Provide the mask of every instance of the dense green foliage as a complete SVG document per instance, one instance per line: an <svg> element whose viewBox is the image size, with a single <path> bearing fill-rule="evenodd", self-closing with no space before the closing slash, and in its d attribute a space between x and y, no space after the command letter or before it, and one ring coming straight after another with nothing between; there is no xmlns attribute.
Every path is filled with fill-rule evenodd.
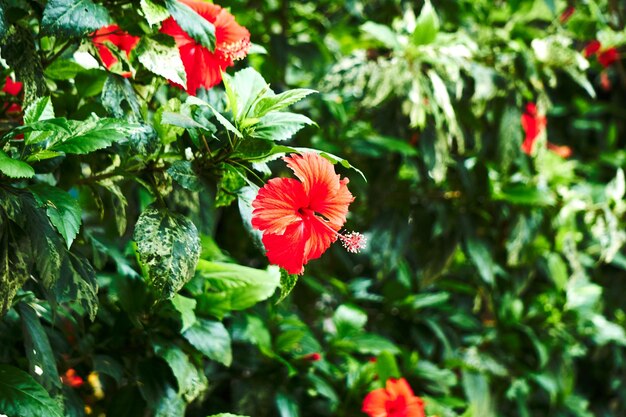
<svg viewBox="0 0 626 417"><path fill-rule="evenodd" d="M626 8L618 2L599 0L571 3L561 0L332 1L300 2L246 0L224 5L252 35L249 57L227 71L222 84L191 97L172 84L185 84L188 78L173 40L159 31L160 22L173 15L196 42L212 50L220 40L216 28L177 1L0 0L1 84L9 74L24 83L24 95L0 94L0 416L204 416L230 412L253 417L360 416L363 397L389 378L403 376L426 402L427 416L608 417L626 415L626 306L620 301L626 267L625 194L626 73L620 57L606 65L602 52L626 48ZM268 263L250 219L255 195L268 178L288 174L279 156L308 150L321 152L349 182L355 199L345 228L365 233L369 246L358 255L346 253L337 243L296 277ZM114 22L141 39L129 55L109 43L117 64L107 69L90 37L95 30ZM529 102L548 118L529 153L523 151ZM602 44L596 54L583 53L590 40ZM9 112L10 104L24 104L22 113ZM85 380L73 385L70 370Z"/></svg>

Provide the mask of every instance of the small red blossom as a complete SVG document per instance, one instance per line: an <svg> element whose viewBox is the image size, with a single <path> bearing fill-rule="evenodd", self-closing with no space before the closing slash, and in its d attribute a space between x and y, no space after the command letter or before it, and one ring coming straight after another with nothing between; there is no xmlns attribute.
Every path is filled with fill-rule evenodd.
<svg viewBox="0 0 626 417"><path fill-rule="evenodd" d="M586 58L590 58L591 56L596 55L599 63L605 68L607 68L617 61L619 58L619 54L618 50L614 46L603 50L601 43L597 40L591 40L586 46L583 53Z"/></svg>
<svg viewBox="0 0 626 417"><path fill-rule="evenodd" d="M172 17L164 21L161 28L161 32L173 37L179 50L187 78L187 93L195 95L198 88L203 87L208 89L218 84L222 78L221 73L228 67L232 66L235 60L243 59L247 55L250 44L250 33L246 28L237 24L233 15L219 6L200 0L179 0L215 26L216 47L213 52L198 43L187 34Z"/></svg>
<svg viewBox="0 0 626 417"><path fill-rule="evenodd" d="M404 378L396 379L391 378L387 380L385 388L376 389L368 394L363 401L362 411L372 417L425 417L424 402L421 398L415 396L410 386Z"/></svg>
<svg viewBox="0 0 626 417"><path fill-rule="evenodd" d="M69 368L61 378L62 383L67 386L74 388L78 388L82 386L84 382L83 378L82 378L76 374L76 372L73 368Z"/></svg>
<svg viewBox="0 0 626 417"><path fill-rule="evenodd" d="M541 132L545 129L547 122L546 117L538 114L536 104L531 102L526 105L525 113L522 114L521 119L521 124L525 134L525 138L522 147L523 152L531 156L536 141Z"/></svg>
<svg viewBox="0 0 626 417"><path fill-rule="evenodd" d="M317 352L315 352L314 353L306 354L301 358L307 361L314 362L320 361L322 358L321 354Z"/></svg>
<svg viewBox="0 0 626 417"><path fill-rule="evenodd" d="M584 49L584 55L587 59L588 58L594 55L599 51L601 47L601 43L597 40L593 40L588 43Z"/></svg>
<svg viewBox="0 0 626 417"><path fill-rule="evenodd" d="M17 96L21 93L23 86L22 82L15 81L9 76L7 76L4 87L3 87L2 91L8 94L13 96ZM10 103L12 104L5 103L4 107L7 113L12 114L17 114L21 113L22 109L21 105L17 103Z"/></svg>
<svg viewBox="0 0 626 417"><path fill-rule="evenodd" d="M560 22L564 24L565 23L569 20L575 11L575 7L571 5L564 10L560 16Z"/></svg>
<svg viewBox="0 0 626 417"><path fill-rule="evenodd" d="M616 48L613 47L608 49L600 51L597 56L598 62L605 68L607 68L613 64L619 58L619 54Z"/></svg>
<svg viewBox="0 0 626 417"><path fill-rule="evenodd" d="M340 234L339 231L345 222L349 205L354 199L347 187L348 178L341 179L335 172L332 163L314 152L282 158L300 181L290 178L273 178L261 189L253 203L252 226L263 232L263 240L270 263L280 266L292 274L302 274L305 266L310 260L319 258L338 237L349 251L357 251L365 246L365 238L359 233Z"/></svg>
<svg viewBox="0 0 626 417"><path fill-rule="evenodd" d="M98 29L92 36L92 40L97 49L101 59L107 69L111 69L119 60L111 51L107 45L107 41L114 45L126 54L127 58L128 57L139 41L139 37L131 35L121 30L121 29L118 25L112 24ZM127 77L131 76L131 72L125 72L120 75Z"/></svg>

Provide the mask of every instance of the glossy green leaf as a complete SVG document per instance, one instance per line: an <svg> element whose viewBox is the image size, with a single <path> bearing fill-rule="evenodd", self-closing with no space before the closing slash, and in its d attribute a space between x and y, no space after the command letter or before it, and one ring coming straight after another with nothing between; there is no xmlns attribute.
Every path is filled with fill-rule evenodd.
<svg viewBox="0 0 626 417"><path fill-rule="evenodd" d="M207 320L199 318L193 326L183 333L183 337L194 347L208 358L216 361L226 366L230 366L232 362L232 358L231 341L229 333L221 322Z"/></svg>
<svg viewBox="0 0 626 417"><path fill-rule="evenodd" d="M280 273L278 267L270 267L266 270L260 270L239 265L220 262L212 262L200 260L198 264L196 275L204 280L206 288L205 292L198 299L198 311L220 317L232 310L241 310L251 307L257 303L267 299L273 295L280 282Z"/></svg>
<svg viewBox="0 0 626 417"><path fill-rule="evenodd" d="M68 249L80 230L82 209L76 200L67 193L59 188L40 183L30 187L30 191L34 194L36 199L41 206L46 209L47 215L52 223L66 241Z"/></svg>
<svg viewBox="0 0 626 417"><path fill-rule="evenodd" d="M56 417L64 417L63 411L57 402L51 398L44 388L40 385L28 374L14 367L6 365L0 365L0 410L9 416L32 417L39 417L43 416Z"/></svg>
<svg viewBox="0 0 626 417"><path fill-rule="evenodd" d="M30 165L25 162L18 160L10 158L6 153L0 150L0 172L5 175L12 178L30 178L35 175L35 171Z"/></svg>

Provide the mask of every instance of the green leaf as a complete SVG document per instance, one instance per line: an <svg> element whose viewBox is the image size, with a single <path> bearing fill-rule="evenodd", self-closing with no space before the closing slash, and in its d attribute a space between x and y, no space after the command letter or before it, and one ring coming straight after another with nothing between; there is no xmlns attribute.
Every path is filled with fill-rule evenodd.
<svg viewBox="0 0 626 417"><path fill-rule="evenodd" d="M192 105L208 106L220 124L226 128L226 129L234 134L240 138L244 138L241 132L227 119L218 111L212 106L208 103L191 95L187 100L186 103Z"/></svg>
<svg viewBox="0 0 626 417"><path fill-rule="evenodd" d="M180 55L173 38L160 34L151 37L145 36L141 38L134 51L140 63L145 66L148 70L186 88L187 82L186 73ZM188 7L175 0L172 0L184 7Z"/></svg>
<svg viewBox="0 0 626 417"><path fill-rule="evenodd" d="M294 90L289 90L277 95L269 95L262 98L258 101L254 109L253 115L249 116L250 117L260 118L268 113L278 111L283 109L301 100L309 95L317 92L316 90L306 89L292 89Z"/></svg>
<svg viewBox="0 0 626 417"><path fill-rule="evenodd" d="M495 266L489 250L485 242L473 236L468 236L465 242L468 255L478 270L478 271L484 282L490 285L494 285Z"/></svg>
<svg viewBox="0 0 626 417"><path fill-rule="evenodd" d="M193 276L200 253L200 242L197 229L191 221L182 215L173 214L164 209L159 209L155 207L148 207L140 216L135 227L134 238L141 261L146 268L148 283L157 293L160 298L172 298Z"/></svg>
<svg viewBox="0 0 626 417"><path fill-rule="evenodd" d="M333 316L333 322L336 328L337 336L340 338L353 334L362 332L367 321L367 314L362 310L354 306L345 304L338 307Z"/></svg>
<svg viewBox="0 0 626 417"><path fill-rule="evenodd" d="M411 41L413 45L424 45L432 43L435 39L439 30L440 23L437 15L430 1L431 0L426 0L418 18L413 32L411 36Z"/></svg>
<svg viewBox="0 0 626 417"><path fill-rule="evenodd" d="M170 13L168 11L165 7L150 0L140 0L140 6L147 21L151 26L154 26L170 17Z"/></svg>
<svg viewBox="0 0 626 417"><path fill-rule="evenodd" d="M281 268L280 273L281 271L280 282L280 295L276 303L277 304L284 300L291 292L295 286L298 280L299 276L296 274L290 274L285 270Z"/></svg>
<svg viewBox="0 0 626 417"><path fill-rule="evenodd" d="M195 367L189 359L188 355L179 347L174 344L166 343L168 344L155 344L155 353L159 356L164 359L169 366L176 379L178 387L178 393L183 396L186 402L190 403L207 389L208 382L202 371Z"/></svg>
<svg viewBox="0 0 626 417"><path fill-rule="evenodd" d="M45 96L37 99L33 102L25 109L24 114L24 124L28 125L42 120L51 119L55 117L53 106L49 96Z"/></svg>
<svg viewBox="0 0 626 417"><path fill-rule="evenodd" d="M216 42L215 33L215 26L207 20L201 16L188 6L183 3L176 0L166 0L165 3L167 9L173 18L188 35L197 42L211 51L214 51Z"/></svg>
<svg viewBox="0 0 626 417"><path fill-rule="evenodd" d="M167 171L172 177L176 181L183 187L191 191L199 191L203 189L202 183L200 179L193 169L192 165L190 161L184 161L175 161L170 167Z"/></svg>
<svg viewBox="0 0 626 417"><path fill-rule="evenodd" d="M205 281L205 291L197 298L198 302L197 311L219 317L232 310L243 310L271 297L280 283L280 273L277 267L271 266L266 270L261 270L234 264L199 260L196 275Z"/></svg>
<svg viewBox="0 0 626 417"><path fill-rule="evenodd" d="M18 306L18 310L21 317L26 355L28 359L30 372L47 390L52 390L55 388L61 388L60 378L57 369L55 357L47 335L34 309L29 305L22 302Z"/></svg>
<svg viewBox="0 0 626 417"><path fill-rule="evenodd" d="M317 125L312 120L305 116L300 114L285 112L274 112L263 116L254 127L253 131L250 132L250 136L263 139L267 139L275 141L281 141L289 139L296 133L304 127L308 125Z"/></svg>
<svg viewBox="0 0 626 417"><path fill-rule="evenodd" d="M267 93L271 91L267 83L257 71L250 67L235 73L232 77L225 73L223 79L227 95L229 105L233 114L237 125L248 116L254 104Z"/></svg>
<svg viewBox="0 0 626 417"><path fill-rule="evenodd" d="M105 109L115 118L123 118L129 115L129 120L136 122L141 120L141 107L138 101L137 96L129 80L118 75L114 74L110 74L104 84L101 96L101 102Z"/></svg>
<svg viewBox="0 0 626 417"><path fill-rule="evenodd" d="M220 322L203 319L198 319L192 327L183 333L183 337L194 347L210 359L214 360L226 366L230 366L232 362L232 358L231 341L230 336L223 324Z"/></svg>
<svg viewBox="0 0 626 417"><path fill-rule="evenodd" d="M28 374L16 368L6 365L0 365L0 412L4 413L10 416L29 417L63 417L64 414L58 403L50 397L46 390L40 385Z"/></svg>
<svg viewBox="0 0 626 417"><path fill-rule="evenodd" d="M181 320L182 324L181 332L185 331L193 325L196 321L196 316L194 310L197 303L195 299L184 297L178 294L176 294L171 300L172 304L175 309L180 315Z"/></svg>
<svg viewBox="0 0 626 417"><path fill-rule="evenodd" d="M400 378L401 376L397 363L393 354L389 352L381 352L378 356L376 362L376 367L379 380L384 387L386 382L389 378Z"/></svg>
<svg viewBox="0 0 626 417"><path fill-rule="evenodd" d="M30 244L29 238L24 233L22 229L13 222L20 219L5 220L5 215L10 218L11 214L0 211L0 226L2 238L0 241L0 316L4 315L11 306L13 299L20 288L30 278L32 262L29 258ZM8 193L0 194L1 200L0 207L4 204L8 206L12 206L16 201L15 197ZM15 208L9 207L9 212Z"/></svg>
<svg viewBox="0 0 626 417"><path fill-rule="evenodd" d="M79 37L96 30L110 23L110 18L107 9L101 5L97 4L90 0L50 0L46 5L41 24L43 33L49 35L58 35L64 37Z"/></svg>
<svg viewBox="0 0 626 417"><path fill-rule="evenodd" d="M35 175L35 171L30 165L25 162L18 160L10 158L7 154L0 150L0 172L9 177L14 178L31 178Z"/></svg>
<svg viewBox="0 0 626 417"><path fill-rule="evenodd" d="M240 191L246 184L245 176L238 169L231 165L223 162L220 166L222 170L215 199L215 203L216 207L228 206L237 199Z"/></svg>
<svg viewBox="0 0 626 417"><path fill-rule="evenodd" d="M5 17L5 13L4 8L2 4L0 4L0 39L4 38L7 32L8 26L8 24Z"/></svg>
<svg viewBox="0 0 626 417"><path fill-rule="evenodd" d="M386 47L390 49L398 49L402 46L398 40L398 35L388 26L380 24L370 21L368 21L361 26L360 29L374 39L378 41Z"/></svg>
<svg viewBox="0 0 626 417"><path fill-rule="evenodd" d="M34 195L40 206L45 208L50 221L64 238L69 249L72 243L79 231L81 223L81 215L82 211L78 202L66 192L58 188L42 183L33 185L29 189Z"/></svg>
<svg viewBox="0 0 626 417"><path fill-rule="evenodd" d="M94 119L84 122L72 121L72 135L63 138L58 142L51 146L49 150L64 152L70 154L85 154L108 147L113 143L127 140L133 132L141 130L141 126L117 119L101 118L103 119Z"/></svg>
<svg viewBox="0 0 626 417"><path fill-rule="evenodd" d="M84 70L82 66L76 62L68 59L55 59L45 70L45 75L49 78L55 80L62 80L60 81L70 80L76 77L76 75Z"/></svg>

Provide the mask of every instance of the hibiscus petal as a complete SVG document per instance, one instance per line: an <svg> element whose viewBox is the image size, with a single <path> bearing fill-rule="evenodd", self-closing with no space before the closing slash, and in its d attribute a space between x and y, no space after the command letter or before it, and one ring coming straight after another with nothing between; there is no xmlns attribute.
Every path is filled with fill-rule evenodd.
<svg viewBox="0 0 626 417"><path fill-rule="evenodd" d="M312 214L304 218L304 222L308 222L311 229L311 237L306 243L304 255L305 265L310 260L319 258L330 246L337 238L336 230L330 227L328 223L316 216Z"/></svg>
<svg viewBox="0 0 626 417"><path fill-rule="evenodd" d="M292 224L286 229L284 234L279 235L265 233L262 240L267 252L266 254L271 264L277 265L283 268L290 274L302 274L304 270L304 264L306 264L305 253L305 246L307 241L310 237L310 231L305 222L300 219L298 222Z"/></svg>
<svg viewBox="0 0 626 417"><path fill-rule="evenodd" d="M385 389L380 388L375 390L368 393L363 402L362 411L367 414L371 417L387 417L386 402L389 401L389 397Z"/></svg>
<svg viewBox="0 0 626 417"><path fill-rule="evenodd" d="M276 234L283 234L291 224L302 221L302 217L298 212L299 209L307 206L308 200L304 192L302 183L294 179L286 178L273 178L265 186L260 189L258 194L252 205L254 209L252 216L252 226L267 233Z"/></svg>
<svg viewBox="0 0 626 417"><path fill-rule="evenodd" d="M329 161L317 154L313 153L306 153L283 158L294 173L302 182L306 193L309 197L309 208L327 218L334 229L337 230L345 223L345 217L348 211L348 205L353 201L353 197L349 192L347 188L348 179L340 180L340 176L335 173L333 165Z"/></svg>
<svg viewBox="0 0 626 417"><path fill-rule="evenodd" d="M415 396L410 386L407 381L403 378L396 379L392 378L389 378L386 383L386 389L392 399L399 397L411 398Z"/></svg>

